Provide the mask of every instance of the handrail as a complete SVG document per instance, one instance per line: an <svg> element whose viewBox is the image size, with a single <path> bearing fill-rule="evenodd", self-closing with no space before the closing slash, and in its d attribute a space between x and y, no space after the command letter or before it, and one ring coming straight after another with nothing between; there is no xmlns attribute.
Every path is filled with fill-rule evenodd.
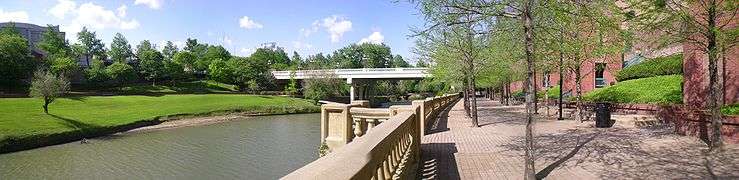
<svg viewBox="0 0 739 180"><path fill-rule="evenodd" d="M391 118L388 121L377 126L375 130L362 137L357 139L353 142L339 151L332 153L309 164L289 174L281 179L393 179L398 178L415 173L415 168L406 164L419 159L419 144L420 138L418 135L416 126L417 120L414 113L410 112L404 112Z"/></svg>
<svg viewBox="0 0 739 180"><path fill-rule="evenodd" d="M353 104L322 104L321 128L322 136L321 142L326 144L331 153L287 175L282 179L414 179L420 159L420 137L424 135L425 125L429 119L436 117L441 111L459 98L459 94L450 94L442 96L413 101L411 106L403 105L392 106L388 109L366 108L370 102L364 101L358 101Z"/></svg>

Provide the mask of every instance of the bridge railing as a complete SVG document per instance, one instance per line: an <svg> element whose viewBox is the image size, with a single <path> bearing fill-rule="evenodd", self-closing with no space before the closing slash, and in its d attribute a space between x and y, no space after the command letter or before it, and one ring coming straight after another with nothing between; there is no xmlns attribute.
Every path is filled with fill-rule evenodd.
<svg viewBox="0 0 739 180"><path fill-rule="evenodd" d="M331 152L327 155L287 175L282 179L412 179L416 174L417 167L420 160L420 143L424 128L423 124L429 119L434 118L445 107L458 100L459 94L451 94L413 102L413 105L393 106L387 109L366 108L363 101L353 104L326 104L322 106L322 112L333 112L333 114L322 115L322 135L325 127L327 136L322 136L322 142L325 142ZM422 113L422 109L427 111ZM341 137L331 135L341 135Z"/></svg>

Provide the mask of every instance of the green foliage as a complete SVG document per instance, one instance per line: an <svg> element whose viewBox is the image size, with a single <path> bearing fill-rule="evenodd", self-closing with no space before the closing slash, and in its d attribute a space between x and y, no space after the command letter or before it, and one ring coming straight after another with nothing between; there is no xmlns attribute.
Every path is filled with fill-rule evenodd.
<svg viewBox="0 0 739 180"><path fill-rule="evenodd" d="M739 103L735 104L733 104L724 106L721 110L723 114L733 116L739 115Z"/></svg>
<svg viewBox="0 0 739 180"><path fill-rule="evenodd" d="M331 97L334 97L340 95L345 92L343 87L347 86L341 79L334 78L335 74L321 74L303 81L303 94L306 99L310 99L316 101Z"/></svg>
<svg viewBox="0 0 739 180"><path fill-rule="evenodd" d="M9 85L17 83L22 79L28 77L29 73L34 69L36 64L32 59L30 53L27 40L20 35L13 26L3 28L0 32L0 84L5 84Z"/></svg>
<svg viewBox="0 0 739 180"><path fill-rule="evenodd" d="M393 56L389 47L384 44L363 43L358 45L354 44L345 47L335 51L331 57L329 67L336 68L383 68L392 67L392 60Z"/></svg>
<svg viewBox="0 0 739 180"><path fill-rule="evenodd" d="M220 82L227 82L225 83L233 82L232 70L230 69L226 63L226 61L219 59L215 59L217 60L212 61L208 69L209 74L208 75L211 80L214 80Z"/></svg>
<svg viewBox="0 0 739 180"><path fill-rule="evenodd" d="M557 99L559 98L559 94L561 89L560 90L560 86L556 85L558 86L556 86L549 88L547 95L548 95L548 98L553 99Z"/></svg>
<svg viewBox="0 0 739 180"><path fill-rule="evenodd" d="M102 61L98 60L93 60L91 67L87 69L85 69L85 78L86 78L88 82L92 83L94 85L98 85L110 79L109 78L107 71L106 73L106 68Z"/></svg>
<svg viewBox="0 0 739 180"><path fill-rule="evenodd" d="M182 51L178 52L174 55L173 60L174 61L182 66L183 66L186 71L190 71L194 70L194 64L197 60L197 56L196 56L192 53L188 51Z"/></svg>
<svg viewBox="0 0 739 180"><path fill-rule="evenodd" d="M52 26L48 26L46 31L42 34L42 38L40 42L36 46L40 49L46 52L49 56L56 57L73 57L72 51L68 44L62 35L58 32L53 29Z"/></svg>
<svg viewBox="0 0 739 180"><path fill-rule="evenodd" d="M176 53L178 53L179 50L177 46L172 43L171 41L167 41L162 51L163 57L164 55L165 60L172 60L174 57Z"/></svg>
<svg viewBox="0 0 739 180"><path fill-rule="evenodd" d="M118 33L116 33L111 44L111 47L108 53L111 59L116 62L120 62L127 63L129 59L133 56L133 52L130 45L126 39L122 34Z"/></svg>
<svg viewBox="0 0 739 180"><path fill-rule="evenodd" d="M141 51L139 53L139 66L141 73L145 75L146 79L151 81L155 81L163 76L164 72L163 59L163 55L158 51L154 49L149 49L151 50Z"/></svg>
<svg viewBox="0 0 739 180"><path fill-rule="evenodd" d="M120 85L130 82L136 79L137 78L135 70L129 65L125 63L117 62L115 62L106 68L106 73L109 78L110 76L110 79L114 80Z"/></svg>
<svg viewBox="0 0 739 180"><path fill-rule="evenodd" d="M57 57L49 60L53 62L51 62L50 69L52 73L65 76L65 77L69 77L75 73L79 70L79 65L77 60L70 57Z"/></svg>
<svg viewBox="0 0 739 180"><path fill-rule="evenodd" d="M397 68L401 68L410 67L410 65L409 63L405 61L401 55L394 55L391 62L391 67Z"/></svg>
<svg viewBox="0 0 739 180"><path fill-rule="evenodd" d="M297 79L295 79L297 69L293 68L290 72L290 79L288 83L285 88L285 91L287 95L293 96L297 94L298 92L297 83ZM297 56L297 53L296 54Z"/></svg>
<svg viewBox="0 0 739 180"><path fill-rule="evenodd" d="M682 103L682 75L668 75L666 76L660 76L624 81L612 86L595 90L584 95L584 99L587 101L596 102L631 103L667 104L677 104Z"/></svg>
<svg viewBox="0 0 739 180"><path fill-rule="evenodd" d="M95 32L91 32L84 26L82 30L77 34L78 40L81 44L74 45L73 50L79 55L84 56L88 64L91 61L95 58L106 59L105 46L100 39L97 39Z"/></svg>
<svg viewBox="0 0 739 180"><path fill-rule="evenodd" d="M271 49L269 48L259 48L252 54L251 54L249 58L254 61L264 62L268 65L270 69L279 70L285 70L292 65L291 61L286 54L282 48Z"/></svg>
<svg viewBox="0 0 739 180"><path fill-rule="evenodd" d="M682 70L682 65L683 55L681 54L674 55L647 60L647 61L625 68L617 73L616 77L617 81L622 81L657 76L679 74L683 74Z"/></svg>
<svg viewBox="0 0 739 180"><path fill-rule="evenodd" d="M30 96L43 99L44 103L43 108L44 112L48 114L48 105L54 101L58 97L64 94L69 88L70 84L68 80L63 76L58 76L50 72L46 71L39 70L34 73L33 79L30 88Z"/></svg>
<svg viewBox="0 0 739 180"><path fill-rule="evenodd" d="M187 116L208 115L220 113L239 112L253 114L275 114L319 112L320 108L309 101L300 99L284 97L240 95L210 94L206 95L175 95L153 96L98 96L67 98L58 98L54 104L54 115L46 115L38 111L39 103L37 99L31 98L12 98L0 100L0 107L9 107L0 109L0 128L0 152L14 146L46 142L56 139L70 139L97 134L97 135L117 132L124 127L128 127L165 121L171 116ZM72 126L68 122L73 122L82 126Z"/></svg>

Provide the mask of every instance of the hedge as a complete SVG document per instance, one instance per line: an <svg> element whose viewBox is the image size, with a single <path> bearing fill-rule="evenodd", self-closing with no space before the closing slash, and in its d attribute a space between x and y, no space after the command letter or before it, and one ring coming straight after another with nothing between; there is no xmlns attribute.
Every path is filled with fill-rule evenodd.
<svg viewBox="0 0 739 180"><path fill-rule="evenodd" d="M683 74L682 67L682 63L683 55L681 54L674 55L656 58L648 60L639 64L627 67L622 70L616 74L617 81L624 81L634 79L644 78L665 75Z"/></svg>
<svg viewBox="0 0 739 180"><path fill-rule="evenodd" d="M665 76L660 76L631 80L620 82L615 85L595 90L584 95L584 100L592 102L632 103L665 104L678 104L682 103L682 81L683 79L681 75L669 75Z"/></svg>

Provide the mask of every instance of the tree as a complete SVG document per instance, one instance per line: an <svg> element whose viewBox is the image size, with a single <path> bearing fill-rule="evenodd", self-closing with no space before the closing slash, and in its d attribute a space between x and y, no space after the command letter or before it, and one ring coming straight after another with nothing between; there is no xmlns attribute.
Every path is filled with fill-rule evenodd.
<svg viewBox="0 0 739 180"><path fill-rule="evenodd" d="M331 68L384 68L391 67L391 63L392 55L389 47L383 44L362 43L364 44L353 44L335 51L331 57L329 66L334 66Z"/></svg>
<svg viewBox="0 0 739 180"><path fill-rule="evenodd" d="M118 85L122 85L129 82L134 80L137 78L135 70L129 65L125 63L118 62L114 62L114 63L107 67L106 69L106 73L109 78L116 81Z"/></svg>
<svg viewBox="0 0 739 180"><path fill-rule="evenodd" d="M141 58L142 54L149 51L155 50L155 49L149 40L142 40L138 46L137 44L136 54L137 58Z"/></svg>
<svg viewBox="0 0 739 180"><path fill-rule="evenodd" d="M109 78L107 71L106 73L106 68L104 64L101 60L97 59L94 59L90 68L85 69L85 77L89 82L96 83L101 83L107 81Z"/></svg>
<svg viewBox="0 0 739 180"><path fill-rule="evenodd" d="M95 32L91 32L84 26L82 30L77 34L78 40L81 44L76 45L75 47L80 55L84 56L87 66L91 66L90 62L93 58L93 56L97 56L101 59L105 59L105 46L100 39L97 39Z"/></svg>
<svg viewBox="0 0 739 180"><path fill-rule="evenodd" d="M335 74L325 73L327 74L316 74L309 78L303 81L303 93L305 98L310 99L316 101L331 97L334 97L344 93L344 88L337 88L340 87L345 87L346 85L341 79L335 78Z"/></svg>
<svg viewBox="0 0 739 180"><path fill-rule="evenodd" d="M52 73L67 77L69 77L75 73L79 70L79 65L77 60L70 57L58 57L50 60L52 60L50 67L50 70Z"/></svg>
<svg viewBox="0 0 739 180"><path fill-rule="evenodd" d="M211 63L213 61L220 59L225 61L231 59L231 54L223 47L219 45L217 46L208 46L208 47L204 55L196 62L197 66L204 66L208 67Z"/></svg>
<svg viewBox="0 0 739 180"><path fill-rule="evenodd" d="M21 36L19 32L16 31L13 25L0 29L0 84L9 85L15 84L24 78L28 77L30 71L34 68L35 64L31 57L27 40Z"/></svg>
<svg viewBox="0 0 739 180"><path fill-rule="evenodd" d="M150 81L152 81L152 86L156 85L156 81L162 76L164 69L163 61L164 57L160 52L154 49L148 49L150 50L139 51L139 67L142 74L146 75L145 78Z"/></svg>
<svg viewBox="0 0 739 180"><path fill-rule="evenodd" d="M179 50L177 46L172 43L171 41L167 41L162 51L162 53L164 56L165 60L171 60L173 59L175 54L178 53Z"/></svg>
<svg viewBox="0 0 739 180"><path fill-rule="evenodd" d="M296 67L292 67L290 71L290 78L288 83L285 88L286 95L293 96L298 93L297 84L297 79L295 79L297 69ZM296 53L295 53L296 55L298 54Z"/></svg>
<svg viewBox="0 0 739 180"><path fill-rule="evenodd" d="M739 30L736 25L739 8L736 0L695 0L677 1L655 0L628 0L630 7L634 8L635 16L631 21L635 29L659 34L661 38L651 41L658 43L662 46L681 42L694 47L698 51L707 55L709 88L708 107L710 111L712 132L709 146L711 150L722 149L723 142L721 129L723 125L720 110L723 104L723 88L720 82L723 75L719 74L718 61L724 57L732 55L726 51L734 51L738 42Z"/></svg>
<svg viewBox="0 0 739 180"><path fill-rule="evenodd" d="M217 59L213 61L212 61L208 69L209 74L208 75L211 80L213 80L224 83L232 83L234 82L232 74L233 74L232 69L229 68L227 62L221 59Z"/></svg>
<svg viewBox="0 0 739 180"><path fill-rule="evenodd" d="M52 73L47 71L40 70L35 72L33 78L30 89L30 95L33 97L42 98L44 101L43 109L44 113L48 114L48 105L54 101L58 97L64 94L69 88L69 81L63 76L57 76Z"/></svg>
<svg viewBox="0 0 739 180"><path fill-rule="evenodd" d="M399 68L410 67L410 64L404 60L402 56L400 55L396 55L394 56L393 56L391 65L392 63L391 67Z"/></svg>
<svg viewBox="0 0 739 180"><path fill-rule="evenodd" d="M59 32L54 30L50 24L42 35L42 39L36 46L47 53L47 55L52 56L52 58L48 58L53 60L53 57L71 57L74 55L68 43L64 38Z"/></svg>
<svg viewBox="0 0 739 180"><path fill-rule="evenodd" d="M285 70L291 65L290 60L287 55L282 48L270 49L272 48L258 48L255 52L251 54L250 58L255 61L261 61L266 62L270 69L279 70Z"/></svg>
<svg viewBox="0 0 739 180"><path fill-rule="evenodd" d="M110 57L113 61L118 62L128 63L129 59L133 56L133 52L131 46L123 35L119 33L116 33L111 44L111 47L109 52L108 53Z"/></svg>
<svg viewBox="0 0 739 180"><path fill-rule="evenodd" d="M291 60L293 66L298 66L296 67L301 68L303 65L303 61L300 55L295 51L294 50L292 57L290 58L290 62Z"/></svg>
<svg viewBox="0 0 739 180"><path fill-rule="evenodd" d="M174 56L173 61L179 64L183 67L186 72L192 72L194 69L194 63L196 62L197 58L194 54L188 51L179 51L181 52L177 52Z"/></svg>

